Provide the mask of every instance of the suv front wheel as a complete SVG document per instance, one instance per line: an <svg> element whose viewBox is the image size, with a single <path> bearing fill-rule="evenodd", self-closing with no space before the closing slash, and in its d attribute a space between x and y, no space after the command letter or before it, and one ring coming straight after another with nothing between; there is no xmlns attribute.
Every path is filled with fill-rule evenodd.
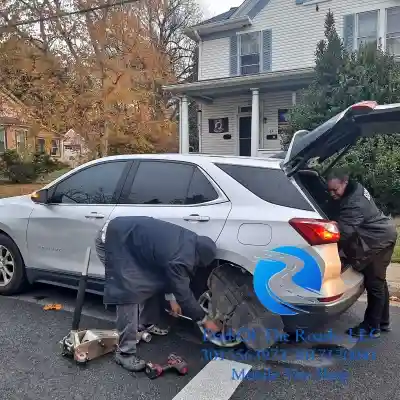
<svg viewBox="0 0 400 400"><path fill-rule="evenodd" d="M3 234L0 234L0 295L11 295L20 292L24 287L26 283L25 266L18 248L11 238Z"/></svg>

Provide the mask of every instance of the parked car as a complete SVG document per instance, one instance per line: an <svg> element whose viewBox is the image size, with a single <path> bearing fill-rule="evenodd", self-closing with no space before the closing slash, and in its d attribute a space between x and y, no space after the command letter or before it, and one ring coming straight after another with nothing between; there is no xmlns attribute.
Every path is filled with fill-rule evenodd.
<svg viewBox="0 0 400 400"><path fill-rule="evenodd" d="M372 102L363 102L349 108L307 134L303 130L294 136L284 160L221 156L168 154L126 155L107 157L86 163L60 177L34 194L0 199L0 294L11 295L26 288L26 283L41 282L75 288L82 269L87 247L93 247L90 263L88 291L102 294L104 270L94 250L95 235L106 221L118 216L144 215L162 219L182 226L213 239L218 247L217 261L210 269L195 278L194 290L204 308L216 312L228 323L235 320L236 325L247 325L246 314L253 318L265 310L251 293L252 277L258 260L264 258L267 252L281 246L293 246L312 251L319 256L324 270L320 297L304 297L301 287L281 285L276 294L285 301L308 310L307 322L335 318L349 308L363 292L363 277L351 268L342 268L337 245L339 235L333 230L331 221L333 203L328 194L323 177L315 170L309 168L317 159L321 162L350 147L359 138L375 134L397 132L400 120L400 104L380 106ZM298 317L286 317L285 326L298 326L304 323L302 315ZM210 284L210 277L218 270L218 279Z"/></svg>

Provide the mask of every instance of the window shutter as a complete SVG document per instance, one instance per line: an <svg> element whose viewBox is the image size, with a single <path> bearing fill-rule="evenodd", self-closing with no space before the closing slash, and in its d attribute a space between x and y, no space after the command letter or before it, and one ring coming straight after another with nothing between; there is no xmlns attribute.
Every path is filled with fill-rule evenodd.
<svg viewBox="0 0 400 400"><path fill-rule="evenodd" d="M344 39L344 45L345 49L349 52L353 52L354 51L355 29L355 14L344 15L343 37Z"/></svg>
<svg viewBox="0 0 400 400"><path fill-rule="evenodd" d="M235 35L230 37L230 76L237 76L238 74L238 37L239 36Z"/></svg>
<svg viewBox="0 0 400 400"><path fill-rule="evenodd" d="M272 30L264 30L262 33L262 40L263 66L262 70L265 72L271 71L272 69Z"/></svg>

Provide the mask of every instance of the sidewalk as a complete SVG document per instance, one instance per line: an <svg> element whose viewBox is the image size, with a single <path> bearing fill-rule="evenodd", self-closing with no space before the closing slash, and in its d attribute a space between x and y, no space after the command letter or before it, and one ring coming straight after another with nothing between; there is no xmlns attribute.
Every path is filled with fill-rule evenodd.
<svg viewBox="0 0 400 400"><path fill-rule="evenodd" d="M389 288L390 294L391 296L395 296L400 298L400 264L396 263L392 263L388 268L387 273L387 280Z"/></svg>

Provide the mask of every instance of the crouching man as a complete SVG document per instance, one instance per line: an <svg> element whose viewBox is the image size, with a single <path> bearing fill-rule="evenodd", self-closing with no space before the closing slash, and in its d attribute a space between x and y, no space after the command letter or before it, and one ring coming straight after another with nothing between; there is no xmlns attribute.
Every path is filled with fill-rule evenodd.
<svg viewBox="0 0 400 400"><path fill-rule="evenodd" d="M216 322L209 320L190 289L190 283L198 268L209 266L216 257L216 245L210 238L198 235L191 231L177 225L149 217L117 217L110 221L102 233L104 241L105 276L104 303L108 305L116 305L117 315L116 325L120 336L116 356L116 362L127 370L136 372L145 369L145 362L136 355L137 334L140 323L155 326L159 321L160 304L156 300L165 293L174 294L170 297L172 311L176 313L182 310L184 314L211 331L216 333L220 330ZM167 332L156 332L152 333L163 334Z"/></svg>

